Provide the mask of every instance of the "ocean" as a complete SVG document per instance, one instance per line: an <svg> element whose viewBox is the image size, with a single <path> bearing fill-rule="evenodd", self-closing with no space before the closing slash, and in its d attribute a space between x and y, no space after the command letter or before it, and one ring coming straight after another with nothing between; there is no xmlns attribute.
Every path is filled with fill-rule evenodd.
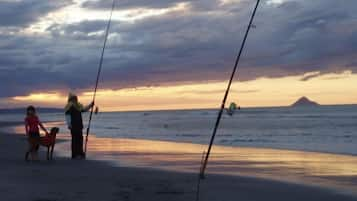
<svg viewBox="0 0 357 201"><path fill-rule="evenodd" d="M240 109L232 116L225 114L218 131L207 168L207 174L222 174L232 176L243 176L263 178L323 187L349 194L355 194L357 182L357 106L321 106L315 107L245 108ZM89 138L87 159L105 162L115 166L157 169L198 174L203 151L207 149L217 115L218 110L179 110L174 111L116 112L103 112L93 117L91 134ZM63 113L40 113L40 117L47 127L57 126L61 128L58 137L63 143L56 143L55 154L66 158L70 157L70 136L65 124ZM0 114L0 121L23 121L25 114ZM22 126L10 127L8 131L24 132L24 127ZM84 120L88 121L88 114L84 114Z"/></svg>
<svg viewBox="0 0 357 201"><path fill-rule="evenodd" d="M243 108L239 110L232 116L224 115L215 140L215 144L230 147L252 147L308 151L352 155L357 155L357 106L349 105L344 106L295 107L263 108ZM134 112L104 112L94 116L91 133L98 138L118 138L143 139L165 141L181 142L207 145L210 139L215 121L217 116L218 110L180 110L176 111L156 111ZM64 115L60 113L44 113L39 115L42 121L56 122L56 126L60 127L62 133L69 133L64 123ZM21 114L0 114L0 121L23 121L25 115ZM88 113L84 117L87 123Z"/></svg>

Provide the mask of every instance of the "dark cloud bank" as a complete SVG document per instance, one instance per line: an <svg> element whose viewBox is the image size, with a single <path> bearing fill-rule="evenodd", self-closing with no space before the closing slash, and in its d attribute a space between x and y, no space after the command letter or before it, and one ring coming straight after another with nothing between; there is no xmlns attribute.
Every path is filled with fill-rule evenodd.
<svg viewBox="0 0 357 201"><path fill-rule="evenodd" d="M240 3L221 4L214 0L198 0L194 1L174 0L124 0L117 3L117 10L134 9L157 9L171 7L179 3L186 2L190 9L185 12L170 12L164 15L149 17L132 22L114 21L105 58L103 76L101 87L110 87L116 89L126 87L162 85L185 82L225 80L230 72L250 14L255 2L247 1ZM305 0L295 1L291 0L279 5L269 4L264 1L258 11L255 22L256 27L250 34L239 71L239 80L249 80L264 76L275 77L300 74L313 71L330 72L338 72L348 69L356 72L357 32L357 15L355 11L357 1L347 0L342 2L334 0ZM71 24L53 24L47 29L49 36L44 37L13 34L3 32L0 36L0 89L2 97L27 94L32 91L79 89L91 88L95 78L103 37L102 32L107 21L95 20ZM72 3L71 1L57 1L32 0L13 3L0 3L0 18L0 29L5 30L9 27L21 28L35 22L40 16ZM89 9L108 10L111 0L86 2L79 6Z"/></svg>
<svg viewBox="0 0 357 201"><path fill-rule="evenodd" d="M2 0L4 1L0 1L0 26L7 26L11 27L26 26L37 20L39 18L46 15L50 12L58 9L73 2L70 0L51 1L47 0L30 0L14 1L8 0L9 1Z"/></svg>

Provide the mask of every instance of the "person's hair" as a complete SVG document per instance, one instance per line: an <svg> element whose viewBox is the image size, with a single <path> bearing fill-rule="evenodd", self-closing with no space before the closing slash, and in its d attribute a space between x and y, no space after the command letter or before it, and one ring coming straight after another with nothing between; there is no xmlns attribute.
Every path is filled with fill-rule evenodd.
<svg viewBox="0 0 357 201"><path fill-rule="evenodd" d="M32 111L35 113L36 113L36 110L34 106L31 105L27 107L26 111L26 115L29 115L29 112Z"/></svg>
<svg viewBox="0 0 357 201"><path fill-rule="evenodd" d="M68 102L70 102L74 101L74 102L78 101L78 97L75 95L68 97Z"/></svg>

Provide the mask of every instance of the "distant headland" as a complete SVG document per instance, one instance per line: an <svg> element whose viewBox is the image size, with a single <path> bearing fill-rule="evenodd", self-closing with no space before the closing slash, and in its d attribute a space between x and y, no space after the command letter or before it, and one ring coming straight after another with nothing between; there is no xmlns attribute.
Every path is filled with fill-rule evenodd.
<svg viewBox="0 0 357 201"><path fill-rule="evenodd" d="M305 96L300 98L290 106L294 107L309 106L317 106L321 105L316 102L310 100L306 97Z"/></svg>

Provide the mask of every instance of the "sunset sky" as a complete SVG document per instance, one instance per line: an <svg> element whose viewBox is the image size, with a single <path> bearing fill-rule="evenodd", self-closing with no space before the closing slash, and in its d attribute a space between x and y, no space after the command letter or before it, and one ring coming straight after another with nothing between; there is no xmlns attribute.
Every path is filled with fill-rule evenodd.
<svg viewBox="0 0 357 201"><path fill-rule="evenodd" d="M252 0L117 0L100 82L97 103L104 111L198 108L215 108L219 106L239 47L252 10L256 1ZM280 106L289 105L301 96L306 96L322 104L357 104L357 0L338 1L334 0L262 0L254 22L255 28L251 30L229 99L244 107L271 106ZM110 11L111 0L0 0L0 108L21 107L31 104L44 107L63 107L69 91L77 93L83 103L88 103L91 98L108 16Z"/></svg>

